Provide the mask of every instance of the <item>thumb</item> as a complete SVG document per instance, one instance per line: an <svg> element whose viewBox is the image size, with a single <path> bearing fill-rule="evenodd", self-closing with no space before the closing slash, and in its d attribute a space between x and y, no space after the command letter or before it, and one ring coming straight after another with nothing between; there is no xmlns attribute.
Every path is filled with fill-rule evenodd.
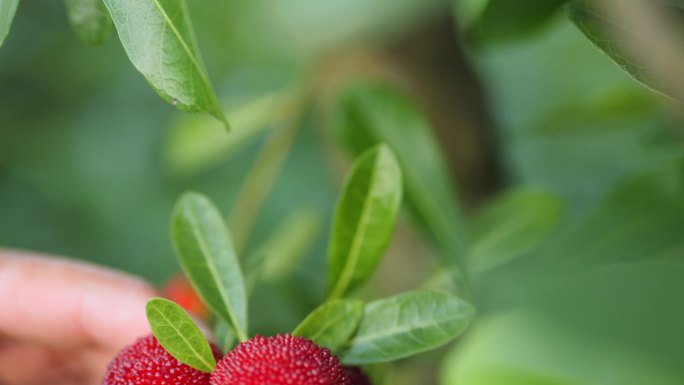
<svg viewBox="0 0 684 385"><path fill-rule="evenodd" d="M156 295L155 290L148 284L138 278L120 272L62 258L44 257L20 251L0 250L0 301L3 305L3 310L0 314L0 333L15 339L56 346L62 348L73 346L97 346L109 349L117 349L150 332L145 316L145 305L148 299Z"/></svg>

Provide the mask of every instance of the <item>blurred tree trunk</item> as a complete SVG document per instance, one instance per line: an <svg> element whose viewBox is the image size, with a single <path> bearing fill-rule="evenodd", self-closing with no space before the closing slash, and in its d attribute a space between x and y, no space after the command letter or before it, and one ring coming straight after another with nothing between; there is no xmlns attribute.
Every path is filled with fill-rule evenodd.
<svg viewBox="0 0 684 385"><path fill-rule="evenodd" d="M502 188L504 181L496 136L486 101L486 97L477 76L467 58L456 34L456 29L451 18L444 18L422 26L388 46L383 52L384 64L390 67L410 94L418 101L432 123L449 164L452 175L457 182L464 207L471 209Z"/></svg>
<svg viewBox="0 0 684 385"><path fill-rule="evenodd" d="M416 27L394 40L381 46L366 47L352 54L337 55L321 58L319 78L325 85L322 95L324 108L330 116L339 88L349 80L367 76L384 80L404 90L426 114L435 130L453 178L457 183L462 205L467 211L471 211L488 198L503 188L505 181L496 134L484 92L477 75L468 60L457 35L457 30L451 17L442 16ZM332 162L335 166L341 164L338 158ZM332 166L339 171L345 168Z"/></svg>

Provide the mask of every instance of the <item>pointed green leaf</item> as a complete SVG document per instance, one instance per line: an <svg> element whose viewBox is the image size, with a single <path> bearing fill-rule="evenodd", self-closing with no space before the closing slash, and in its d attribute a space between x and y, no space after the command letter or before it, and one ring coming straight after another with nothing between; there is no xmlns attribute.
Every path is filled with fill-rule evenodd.
<svg viewBox="0 0 684 385"><path fill-rule="evenodd" d="M6 37L9 33L12 23L14 17L18 6L19 0L0 0L0 46L2 46Z"/></svg>
<svg viewBox="0 0 684 385"><path fill-rule="evenodd" d="M321 217L317 214L308 209L299 209L287 216L267 237L256 250L247 255L242 264L247 290L249 298L259 282L273 282L284 279L290 276L300 264L301 260L312 245L320 230Z"/></svg>
<svg viewBox="0 0 684 385"><path fill-rule="evenodd" d="M580 30L593 44L607 55L623 70L640 83L654 90L668 94L667 84L660 84L647 73L644 66L629 52L624 49L626 43L634 39L634 33L628 25L620 25L612 17L601 10L596 6L595 2L583 0L575 0L569 2L566 7L566 12L569 17ZM655 3L663 7L663 11L674 16L680 23L684 24L684 1L660 1Z"/></svg>
<svg viewBox="0 0 684 385"><path fill-rule="evenodd" d="M184 111L198 113L209 113L228 126L227 121L214 93L197 47L185 0L104 0L114 22L122 44L135 68L140 72L163 99Z"/></svg>
<svg viewBox="0 0 684 385"><path fill-rule="evenodd" d="M203 372L210 373L214 371L216 363L212 350L209 343L198 327L182 307L169 300L161 298L155 298L148 301L146 308L147 319L157 340L167 352L179 361Z"/></svg>
<svg viewBox="0 0 684 385"><path fill-rule="evenodd" d="M463 220L458 199L439 145L428 122L415 105L398 91L390 87L373 83L360 83L351 86L342 93L337 107L335 127L345 145L355 154L359 154L368 148L380 142L386 143L396 155L402 170L406 197L405 202L413 218L425 233L440 249L447 262L451 264L465 258L466 244Z"/></svg>
<svg viewBox="0 0 684 385"><path fill-rule="evenodd" d="M546 191L529 189L513 191L501 196L483 209L474 219L471 227L472 241L468 256L469 270L474 273L482 272L509 262L525 254L543 241L557 226L563 214L563 203L557 195Z"/></svg>
<svg viewBox="0 0 684 385"><path fill-rule="evenodd" d="M508 40L528 36L548 22L551 17L558 14L562 7L568 0L526 0L524 4L516 1L506 0L488 0L486 5L471 26L470 32L480 40L488 42Z"/></svg>
<svg viewBox="0 0 684 385"><path fill-rule="evenodd" d="M65 2L69 19L73 29L81 40L88 44L96 46L102 45L109 39L112 29L112 22L108 12L102 0L66 0Z"/></svg>
<svg viewBox="0 0 684 385"><path fill-rule="evenodd" d="M261 268L261 278L266 281L273 282L290 276L299 265L301 260L312 245L320 231L321 219L319 214L309 209L299 209L294 211L284 219L254 253L263 255L263 264Z"/></svg>
<svg viewBox="0 0 684 385"><path fill-rule="evenodd" d="M318 344L327 348L334 352L347 343L356 330L363 316L363 302L358 300L335 300L322 305L306 317L304 321L293 331L293 335L310 339Z"/></svg>
<svg viewBox="0 0 684 385"><path fill-rule="evenodd" d="M195 115L184 115L175 120L168 133L165 146L165 156L167 165L172 172L181 176L191 176L227 160L234 156L250 142L254 140L268 128L277 116L278 109L288 102L292 92L288 89L270 93L244 103L233 106L226 106L226 114L230 116L233 128L230 135L226 135L225 129L220 122Z"/></svg>
<svg viewBox="0 0 684 385"><path fill-rule="evenodd" d="M436 348L450 342L464 331L474 316L475 310L470 304L448 293L435 291L412 291L393 297L373 302L366 305L363 318L356 334L348 344L346 350L341 353L340 358L345 365L356 365L391 361L410 356Z"/></svg>
<svg viewBox="0 0 684 385"><path fill-rule="evenodd" d="M393 153L387 146L381 144L363 153L356 161L348 177L335 209L328 257L329 261L328 281L329 287L329 299L341 298L350 290L357 288L371 276L382 257L393 232L402 194L401 170Z"/></svg>
<svg viewBox="0 0 684 385"><path fill-rule="evenodd" d="M186 275L207 306L218 316L231 325L239 339L243 341L247 339L247 302L245 286L238 258L235 254L228 230L218 209L204 196L196 193L185 193L176 205L172 221L172 239L178 259Z"/></svg>

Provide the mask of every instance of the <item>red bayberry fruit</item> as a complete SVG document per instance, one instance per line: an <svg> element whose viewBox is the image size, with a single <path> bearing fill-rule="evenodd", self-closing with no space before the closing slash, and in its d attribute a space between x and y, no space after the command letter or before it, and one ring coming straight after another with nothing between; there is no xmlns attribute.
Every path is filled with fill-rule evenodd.
<svg viewBox="0 0 684 385"><path fill-rule="evenodd" d="M194 289L183 274L177 274L163 287L163 296L175 302L189 312L201 319L206 319L209 314L208 310Z"/></svg>
<svg viewBox="0 0 684 385"><path fill-rule="evenodd" d="M359 367L345 367L345 371L350 379L351 385L371 385L370 381L368 378Z"/></svg>
<svg viewBox="0 0 684 385"><path fill-rule="evenodd" d="M219 362L215 371L211 376L211 385L352 385L338 358L327 349L316 345L313 341L300 337L279 334L273 337L256 336L248 341L240 344Z"/></svg>
<svg viewBox="0 0 684 385"><path fill-rule="evenodd" d="M210 374L199 371L178 361L173 357L161 346L153 335L150 335L139 339L132 345L122 350L109 365L101 385L205 385L209 384ZM221 357L220 351L212 344L212 349L217 360Z"/></svg>

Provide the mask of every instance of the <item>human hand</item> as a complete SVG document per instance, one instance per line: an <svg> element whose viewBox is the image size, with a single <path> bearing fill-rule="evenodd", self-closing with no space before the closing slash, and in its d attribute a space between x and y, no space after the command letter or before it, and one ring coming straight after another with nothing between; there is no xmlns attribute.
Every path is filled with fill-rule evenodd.
<svg viewBox="0 0 684 385"><path fill-rule="evenodd" d="M79 262L53 257L49 258L12 250L0 250L0 385L94 385L99 384L107 364L119 350L139 337L151 333L145 317L146 300L155 295L154 289L140 279L115 271Z"/></svg>

